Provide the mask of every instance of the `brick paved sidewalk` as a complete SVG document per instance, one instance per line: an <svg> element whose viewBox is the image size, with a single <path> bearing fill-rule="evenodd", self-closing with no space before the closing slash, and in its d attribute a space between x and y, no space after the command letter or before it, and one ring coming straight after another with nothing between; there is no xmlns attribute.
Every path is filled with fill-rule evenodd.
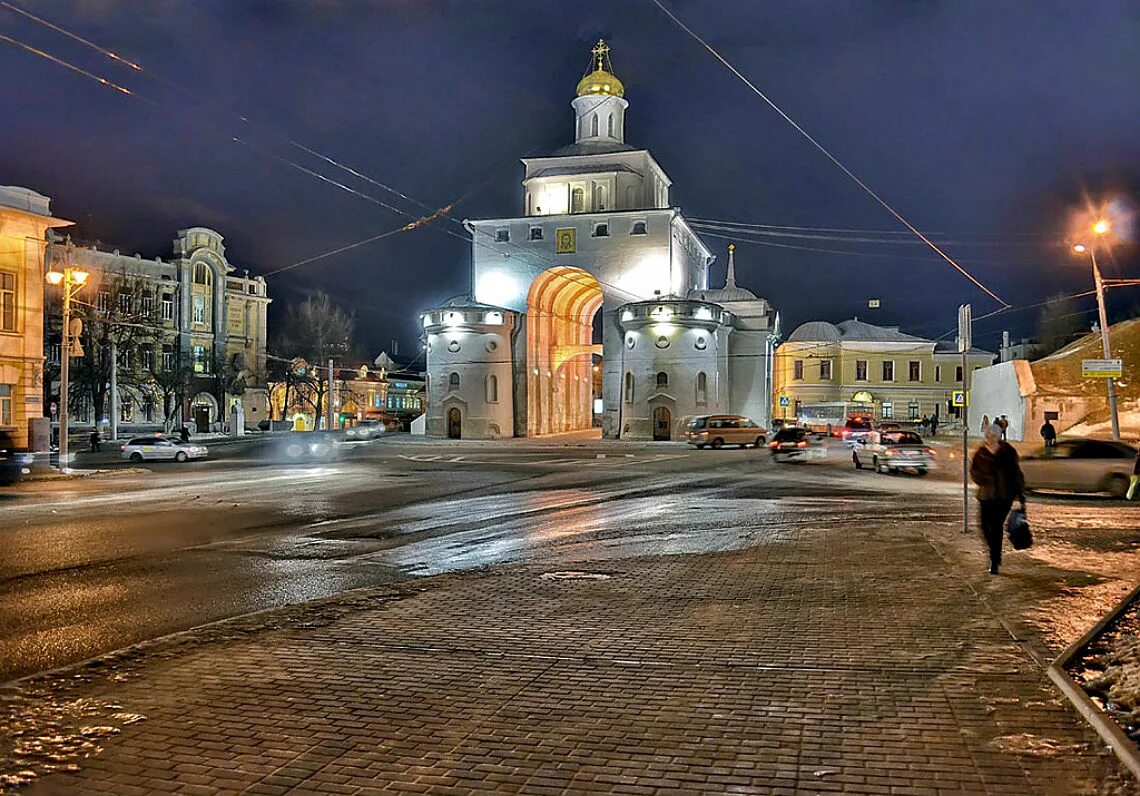
<svg viewBox="0 0 1140 796"><path fill-rule="evenodd" d="M20 793L377 793L381 792L674 793L688 792L949 794L970 793L1125 793L1134 787L1072 709L1062 703L1030 656L977 597L990 587L978 552L967 568L950 524L920 523L900 512L877 530L855 525L781 531L760 546L731 553L634 559L581 565L606 579L551 579L542 568L523 566L415 582L407 587L214 626L59 677L39 680L5 699L11 729L37 728L41 746L17 750L39 767L58 768ZM1024 558L1006 565L1014 573L1035 566Z"/></svg>

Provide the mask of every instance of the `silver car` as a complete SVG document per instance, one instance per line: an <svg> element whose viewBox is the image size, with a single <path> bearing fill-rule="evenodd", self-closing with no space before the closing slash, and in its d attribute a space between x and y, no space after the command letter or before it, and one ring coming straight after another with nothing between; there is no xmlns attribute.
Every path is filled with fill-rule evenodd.
<svg viewBox="0 0 1140 796"><path fill-rule="evenodd" d="M183 462L193 459L205 458L208 452L206 446L174 441L164 437L151 436L134 438L121 446L121 458L134 462L140 462L150 460L171 460Z"/></svg>
<svg viewBox="0 0 1140 796"><path fill-rule="evenodd" d="M919 435L908 431L873 431L866 434L854 447L852 454L853 463L856 469L870 467L880 473L894 473L904 469L911 469L919 475L924 475L935 465L935 452L925 444Z"/></svg>
<svg viewBox="0 0 1140 796"><path fill-rule="evenodd" d="M386 427L382 422L374 420L365 420L352 427L348 428L345 432L346 439L351 440L368 440L376 438L386 433Z"/></svg>
<svg viewBox="0 0 1140 796"><path fill-rule="evenodd" d="M1079 492L1107 492L1117 497L1124 497L1129 485L1136 450L1123 442L1089 439L1059 440L1053 449L1046 448L1022 457L1021 464L1028 489L1052 489Z"/></svg>

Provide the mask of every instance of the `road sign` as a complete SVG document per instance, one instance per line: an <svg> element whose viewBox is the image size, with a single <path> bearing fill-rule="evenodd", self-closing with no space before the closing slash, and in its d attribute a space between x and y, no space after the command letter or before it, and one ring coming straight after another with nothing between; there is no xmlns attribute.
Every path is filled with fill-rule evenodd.
<svg viewBox="0 0 1140 796"><path fill-rule="evenodd" d="M881 299L868 299L868 308L880 308L881 304Z"/></svg>
<svg viewBox="0 0 1140 796"><path fill-rule="evenodd" d="M790 398L787 396L779 396L779 407L790 407Z"/></svg>
<svg viewBox="0 0 1140 796"><path fill-rule="evenodd" d="M960 407L964 407L969 405L969 391L965 390L954 390L951 394L951 402L953 406Z"/></svg>
<svg viewBox="0 0 1140 796"><path fill-rule="evenodd" d="M1123 374L1123 359L1086 359L1082 361L1082 378L1120 378Z"/></svg>

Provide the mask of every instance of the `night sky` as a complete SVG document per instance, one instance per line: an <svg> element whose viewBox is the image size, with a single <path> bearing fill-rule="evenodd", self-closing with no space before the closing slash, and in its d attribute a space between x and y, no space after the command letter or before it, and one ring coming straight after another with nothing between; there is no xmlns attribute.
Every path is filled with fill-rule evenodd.
<svg viewBox="0 0 1140 796"><path fill-rule="evenodd" d="M45 0L23 6L144 66L140 74L0 6L0 31L138 92L131 98L1 41L0 184L23 185L52 197L55 214L78 222L74 237L166 259L177 228L206 225L224 234L230 262L257 275L397 227L409 219L326 184L230 139L233 135L419 216L424 210L285 144L286 135L434 208L465 197L452 213L458 219L521 214L521 156L543 154L573 140L570 100L598 37L610 40L614 70L626 85L628 142L649 149L674 181L672 199L688 216L766 225L899 231L903 228L648 0L541 2L530 0L389 0L382 2L243 2L239 0ZM1140 193L1140 4L1126 0L1090 2L903 2L671 0L668 5L860 177L924 231L943 233L947 251L1008 302L1019 305L1090 288L1088 269L1062 245L1073 207L1121 196L1118 226L1127 238L1129 205ZM803 320L859 317L933 337L952 327L957 304L972 301L977 315L998 306L913 239L839 242L818 231L808 237L738 236L738 280L781 310L785 334ZM470 251L459 225L443 220L270 278L275 315L319 286L356 314L362 349L374 354L398 337L403 357L418 350L416 312L468 289ZM982 342L993 347L1000 329L1031 335L1037 311L1021 311L977 327ZM1104 276L1140 276L1135 248L1123 241ZM1124 288L1112 297L1117 318L1140 305L1140 288ZM713 286L723 281L728 240L703 237L718 256ZM265 126L244 125L227 108ZM861 253L811 252L791 245Z"/></svg>

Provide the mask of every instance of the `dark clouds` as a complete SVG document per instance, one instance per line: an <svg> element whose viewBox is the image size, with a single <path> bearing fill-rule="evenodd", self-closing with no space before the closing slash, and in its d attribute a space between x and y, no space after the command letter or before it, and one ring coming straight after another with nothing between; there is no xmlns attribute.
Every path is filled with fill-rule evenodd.
<svg viewBox="0 0 1140 796"><path fill-rule="evenodd" d="M230 107L435 207L482 186L455 210L459 218L518 214L521 154L553 149L572 138L569 100L597 36L613 39L615 69L627 85L629 141L650 148L675 181L674 200L690 215L779 224L891 229L893 221L647 0L613 2L202 2L37 2L34 9L192 89L193 95L131 72L8 12L0 11L0 29L131 87L156 103L126 98L7 45L0 46L0 69L6 88L0 127L0 182L25 185L54 197L56 213L82 222L74 234L165 257L176 228L205 223L224 233L233 262L261 273L402 224L405 219L230 142L233 135L317 169L321 163L217 110ZM1063 228L1065 209L1085 191L1136 190L1140 163L1135 125L1140 57L1140 8L1130 3L835 2L738 3L694 0L671 6L867 182L923 229L1024 240L1013 233L1050 234ZM865 313L867 297L883 298L882 319L932 333L952 325L954 306L965 300L987 308L985 297L919 245L860 247L875 257L847 257L742 243L737 255L742 282L777 302L787 323ZM372 349L400 336L407 351L416 335L414 311L467 288L468 249L461 241L428 227L275 277L272 289L280 305L320 285L354 310ZM1009 301L1030 302L1052 292L1084 289L1088 277L1055 246L951 246L949 250ZM1032 312L1008 320L1015 332L1030 332ZM351 185L389 202L394 198L358 180Z"/></svg>

